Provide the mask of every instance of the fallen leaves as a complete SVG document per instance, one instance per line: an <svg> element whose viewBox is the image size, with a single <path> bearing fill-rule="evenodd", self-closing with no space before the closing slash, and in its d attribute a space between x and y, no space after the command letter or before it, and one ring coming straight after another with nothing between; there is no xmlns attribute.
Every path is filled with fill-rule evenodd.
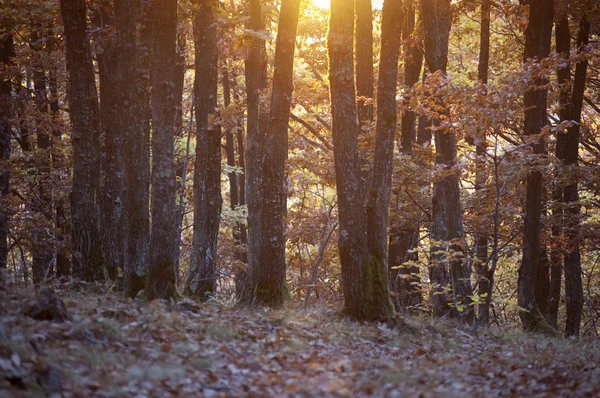
<svg viewBox="0 0 600 398"><path fill-rule="evenodd" d="M59 390L66 397L181 396L231 397L236 396L329 396L333 397L368 396L591 396L600 394L600 343L596 341L575 342L527 336L513 332L487 331L477 338L443 321L408 319L409 329L393 330L383 325L364 325L337 318L331 310L303 310L290 308L282 311L237 309L216 304L200 304L187 300L173 303L124 300L113 294L62 293L72 317L64 322L37 321L22 315L23 295L1 297L8 311L0 316L5 332L0 345L0 394L4 390L11 396L27 396L36 391L48 395ZM31 347L30 340L39 347L39 353Z"/></svg>

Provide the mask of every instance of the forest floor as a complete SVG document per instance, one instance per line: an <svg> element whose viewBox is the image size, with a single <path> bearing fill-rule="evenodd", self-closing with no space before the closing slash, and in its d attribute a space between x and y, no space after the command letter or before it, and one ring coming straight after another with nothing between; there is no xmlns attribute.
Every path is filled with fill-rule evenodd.
<svg viewBox="0 0 600 398"><path fill-rule="evenodd" d="M156 301L146 304L139 300L127 300L92 286L76 291L72 288L56 291L71 318L62 322L34 319L26 315L36 300L32 292L12 288L0 293L0 397L62 396L67 397L282 397L352 397L356 396L397 397L486 397L490 396L583 397L600 396L600 341L594 340L568 341L524 334L515 331L492 329L485 330L477 337L447 322L413 318L406 319L410 326L404 330L393 330L383 325L360 324L339 318L334 309L243 310L221 303L199 304L189 300L169 303Z"/></svg>

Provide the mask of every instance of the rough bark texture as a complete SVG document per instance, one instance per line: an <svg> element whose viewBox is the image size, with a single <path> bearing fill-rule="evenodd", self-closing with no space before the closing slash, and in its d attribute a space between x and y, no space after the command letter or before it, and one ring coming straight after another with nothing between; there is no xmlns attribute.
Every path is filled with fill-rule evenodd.
<svg viewBox="0 0 600 398"><path fill-rule="evenodd" d="M174 77L178 63L177 44L177 0L161 1L160 11L153 14L153 30L152 99L152 210L152 220L150 240L150 259L145 291L147 300L172 297L176 292L175 260L177 239L176 194L174 163L174 143L179 104L181 100Z"/></svg>
<svg viewBox="0 0 600 398"><path fill-rule="evenodd" d="M540 312L535 300L536 271L540 265L541 223L542 198L543 194L542 174L540 170L531 169L528 173L526 183L527 190L524 219L523 258L519 269L518 290L518 304L523 309L520 314L524 330L529 331L544 331L548 326ZM525 47L525 60L533 58L539 61L549 55L554 11L553 0L531 0L527 2L530 6L529 21L525 34L526 38ZM547 122L546 113L547 90L538 87L546 83L538 78L532 88L526 92L524 102L525 113L524 132L526 136L532 136L540 133ZM545 146L543 140L539 140L532 145L533 154L543 153Z"/></svg>
<svg viewBox="0 0 600 398"><path fill-rule="evenodd" d="M490 282L489 277L488 254L489 237L488 235L489 225L486 225L475 235L475 261L477 274L479 295L487 294ZM480 51L478 66L478 80L483 84L488 84L488 77L490 50L490 0L482 0L481 7ZM485 131L475 144L478 160L476 166L476 183L475 187L476 191L482 191L485 187L485 183L487 179L485 168L486 141ZM489 321L489 307L484 304L480 304L478 308L483 324L487 325ZM485 214L479 214L480 218Z"/></svg>
<svg viewBox="0 0 600 398"><path fill-rule="evenodd" d="M571 88L571 70L568 60L570 56L570 45L571 39L570 35L569 20L566 8L560 6L562 2L557 2L556 12L557 16L555 30L556 51L565 61L563 65L557 69L557 81L560 88L559 103L560 107L559 112L560 121L569 120L570 116ZM550 285L546 309L544 315L551 327L558 328L558 316L562 279L563 257L559 245L555 244L551 250L550 261ZM563 231L564 212L562 206L558 205L552 211L553 215L552 238L558 241ZM552 195L554 201L558 204L563 201L563 187L560 181L562 174L562 166L555 171L556 180ZM564 159L566 135L558 133L556 139L556 157L560 160Z"/></svg>
<svg viewBox="0 0 600 398"><path fill-rule="evenodd" d="M36 132L37 146L35 152L35 171L37 176L34 189L35 194L32 204L32 210L40 216L40 223L32 231L33 244L32 249L32 274L34 283L39 283L52 274L52 268L54 248L53 243L46 231L53 217L52 210L52 196L49 189L50 184L49 177L51 162L49 150L51 146L50 135L43 126L39 126ZM37 60L33 66L34 100L38 111L41 115L49 113L47 78L44 66ZM48 40L41 25L36 25L32 31L31 46L33 51L43 51L39 43Z"/></svg>
<svg viewBox="0 0 600 398"><path fill-rule="evenodd" d="M12 59L15 54L12 34L5 34L0 40L0 150L0 194L2 198L6 197L9 193L9 162L11 151L11 128L13 112L12 111L13 102L12 97L11 76L8 69L12 64ZM7 267L8 251L9 215L7 206L2 206L0 213L0 284L2 280ZM6 33L7 27L1 26L3 33Z"/></svg>
<svg viewBox="0 0 600 398"><path fill-rule="evenodd" d="M124 204L123 232L124 236L124 291L126 296L135 296L145 285L149 251L149 223L148 178L149 169L148 160L148 137L146 129L147 116L145 112L146 104L145 89L138 68L140 52L136 40L136 20L139 10L134 0L115 0L115 18L117 37L117 54L119 65L117 76L117 82L119 89L119 128L123 137L123 148L125 167L125 182L126 190Z"/></svg>
<svg viewBox="0 0 600 398"><path fill-rule="evenodd" d="M374 98L374 71L373 28L372 4L371 0L354 0L356 5L356 87L358 97ZM374 117L374 109L373 104L369 104L365 105L365 100L359 98L357 107L358 111L358 118L360 127L371 122Z"/></svg>
<svg viewBox="0 0 600 398"><path fill-rule="evenodd" d="M434 182L432 206L432 215L431 238L434 242L432 246L432 263L430 267L430 277L432 282L438 286L434 290L433 301L434 315L440 316L455 312L451 307L463 306L464 313L459 312L460 318L465 321L472 321L473 314L472 307L466 307L471 290L468 275L465 271L462 211L460 199L459 176L454 172ZM431 72L446 73L449 35L452 22L452 13L450 0L421 0L421 13L423 21L425 53L425 59ZM451 132L436 128L435 135L436 157L436 167L441 170L449 170L456 166L456 136ZM451 299L440 291L450 282L452 286L453 298ZM432 125L438 126L441 121L431 120Z"/></svg>
<svg viewBox="0 0 600 398"><path fill-rule="evenodd" d="M194 209L193 244L190 265L190 272L186 286L186 293L204 301L216 290L216 273L217 243L222 201L220 184L221 166L221 128L212 120L216 117L218 74L218 48L215 13L217 12L218 2L214 0L201 0L194 22L196 69L196 78L195 83L197 140L194 179Z"/></svg>
<svg viewBox="0 0 600 398"><path fill-rule="evenodd" d="M96 11L94 21L96 26L104 33L98 40L98 45L103 49L97 56L99 75L100 101L100 119L103 142L101 162L102 178L99 202L100 209L101 231L105 262L108 273L111 280L116 280L118 276L118 268L123 266L123 207L125 191L124 182L125 175L122 149L123 143L123 137L118 125L119 111L119 96L117 76L118 70L118 61L116 51L115 34L110 32L114 26L114 19L110 13L108 7L103 7Z"/></svg>
<svg viewBox="0 0 600 398"><path fill-rule="evenodd" d="M417 306L421 301L420 289L416 285L420 280L418 266L401 266L408 261L414 261L418 259L416 253L410 251L418 246L420 229L419 222L415 223L412 219L406 223L399 219L392 221L389 248L389 260L391 284L392 291L395 293L397 309ZM404 3L404 21L402 29L402 36L404 43L404 82L407 87L411 88L418 82L422 66L423 56L420 50L411 39L411 35L415 28L415 6L412 0ZM399 144L400 150L404 155L413 157L413 146L416 142L416 114L411 110L406 109L402 114L401 131L401 138ZM399 208L394 214L400 216L402 212Z"/></svg>
<svg viewBox="0 0 600 398"><path fill-rule="evenodd" d="M358 149L358 127L354 79L353 46L354 28L353 24L354 6L353 2L342 0L332 0L328 44L330 63L330 77L335 169L340 223L340 228L338 245L342 270L342 285L344 292L344 312L354 319L370 321L381 319L389 319L396 313L390 299L387 269L381 259L385 258L378 249L386 246L386 231L379 231L369 240L367 236L367 212L365 208L364 188L361 186ZM375 189L369 194L371 203L375 200L378 206L385 206L386 210L371 208L371 225L375 227L382 219L375 216L386 216L388 203L385 202L385 190L389 190L389 184L382 192ZM390 16L397 5L387 0L384 11L387 31L394 18ZM383 164L379 166L379 181L386 182L386 169L391 166L387 159L382 159ZM369 254L369 247L373 247L374 255ZM388 41L385 48L394 48ZM385 139L383 132L377 141ZM386 32L385 38L394 40L393 35L388 37ZM378 147L383 152L381 142Z"/></svg>
<svg viewBox="0 0 600 398"><path fill-rule="evenodd" d="M69 73L68 94L72 132L73 154L73 169L71 203L72 235L74 250L74 259L77 263L77 268L82 269L82 276L89 281L97 280L103 277L103 261L101 240L98 228L98 214L95 201L94 175L99 161L95 149L95 141L99 133L99 111L89 42L86 33L86 8L84 0L61 0L60 4L66 42L66 50L67 68Z"/></svg>
<svg viewBox="0 0 600 398"><path fill-rule="evenodd" d="M253 257L257 262L250 262L248 278L253 304L277 307L282 305L287 297L285 249L286 245L285 228L287 189L285 182L285 166L288 150L288 127L293 85L293 65L300 0L284 0L281 5L275 54L273 85L270 104L270 111L267 124L261 132L262 151L261 162L259 166L261 177L261 212L260 231L262 243L258 257Z"/></svg>
<svg viewBox="0 0 600 398"><path fill-rule="evenodd" d="M570 119L576 123L568 128L563 163L569 173L571 183L564 187L564 201L567 205L566 212L569 218L566 228L566 235L568 239L568 246L564 261L565 275L566 319L565 336L579 336L584 300L582 280L581 260L578 234L580 223L580 209L578 203L578 175L577 170L581 115L588 63L585 59L576 64L573 80L573 88L570 109ZM584 51L583 47L588 44L590 32L590 25L585 14L580 21L577 41L578 51Z"/></svg>
<svg viewBox="0 0 600 398"><path fill-rule="evenodd" d="M264 40L254 35L247 38L248 48L245 63L245 69L247 104L247 137L246 158L247 162L246 175L246 184L247 188L246 197L248 209L248 264L254 264L258 262L262 242L261 225L261 195L262 177L260 173L260 166L262 162L263 150L261 129L262 127L260 121L262 113L260 104L261 90L266 87L266 62L262 49L264 45ZM246 28L256 31L263 30L261 6L260 0L247 0L250 17ZM253 299L253 293L248 285L248 280L244 281L238 281L239 285L244 287L240 288L242 301L246 303L251 303Z"/></svg>

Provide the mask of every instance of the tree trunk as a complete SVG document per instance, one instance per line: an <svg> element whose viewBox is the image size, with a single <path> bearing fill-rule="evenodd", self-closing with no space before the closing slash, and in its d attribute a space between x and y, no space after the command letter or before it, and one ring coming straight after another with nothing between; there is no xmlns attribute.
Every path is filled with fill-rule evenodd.
<svg viewBox="0 0 600 398"><path fill-rule="evenodd" d="M286 244L285 229L287 190L285 182L285 165L288 149L288 127L293 85L293 65L300 0L284 0L281 5L275 54L273 84L268 121L260 133L262 143L259 168L261 185L260 189L261 199L261 247L256 262L250 262L248 278L252 304L281 307L287 297L285 248Z"/></svg>
<svg viewBox="0 0 600 398"><path fill-rule="evenodd" d="M518 288L518 304L523 309L520 314L524 330L529 331L544 331L548 327L536 304L535 298L536 272L540 265L541 221L542 198L543 194L542 181L542 171L533 169L528 172L526 184L527 192L524 219L523 258L519 269ZM525 47L525 60L532 58L538 61L549 55L554 11L553 0L529 0L530 10L529 22L525 34L526 38ZM526 92L524 102L525 112L524 131L526 136L531 136L539 134L547 123L546 114L547 89L540 88L545 82L541 79L536 79L535 86ZM540 154L544 152L545 143L541 140L532 144L533 154Z"/></svg>
<svg viewBox="0 0 600 398"><path fill-rule="evenodd" d="M421 293L417 285L420 281L418 265L402 266L406 261L418 261L416 253L411 253L412 250L417 248L419 242L420 224L411 219L405 221L399 220L392 221L389 248L389 259L391 286L397 298L397 309L417 306L421 301ZM415 4L410 0L404 4L405 13L402 34L404 45L404 72L405 86L412 88L418 82L422 66L423 56L419 48L412 42L411 35L415 27ZM402 115L401 137L399 144L400 150L404 155L413 157L413 146L416 142L416 114L411 110L405 110ZM399 208L396 213L400 212Z"/></svg>
<svg viewBox="0 0 600 398"><path fill-rule="evenodd" d="M221 169L221 130L219 125L212 120L216 117L218 76L218 47L215 16L219 2L212 0L201 0L194 22L196 73L195 87L196 107L196 132L197 138L194 177L194 209L193 244L190 265L190 272L186 286L186 293L204 301L216 292L216 267L218 234L222 201L220 181Z"/></svg>
<svg viewBox="0 0 600 398"><path fill-rule="evenodd" d="M15 55L15 52L12 34L5 34L0 40L0 82L0 190L0 194L4 199L9 193L9 162L11 151L12 124L13 114L12 109L13 105L11 76L7 69L12 65L12 59ZM7 206L2 206L0 213L0 283L1 283L7 268L8 254L9 214ZM8 27L3 26L3 32Z"/></svg>
<svg viewBox="0 0 600 398"><path fill-rule="evenodd" d="M488 77L490 50L490 21L491 13L490 0L482 0L481 7L480 51L478 66L478 80L483 84L488 85ZM490 283L489 278L488 252L489 238L487 231L490 225L485 225L481 230L477 231L475 238L475 259L478 282L478 288L479 296L482 296L488 292ZM485 169L486 144L486 134L484 131L481 137L477 137L475 144L477 158L475 191L480 191L484 190L487 177ZM489 307L484 304L480 304L478 308L481 315L481 321L486 326L489 321ZM479 218L486 215L479 214Z"/></svg>
<svg viewBox="0 0 600 398"><path fill-rule="evenodd" d="M374 86L373 82L374 78L373 23L372 8L372 4L371 0L354 0L356 5L356 44L356 82L357 96L374 99ZM365 99L359 98L357 107L358 113L359 127L362 129L365 125L370 124L374 117L374 109L373 104L365 104ZM363 133L359 129L359 134Z"/></svg>
<svg viewBox="0 0 600 398"><path fill-rule="evenodd" d="M50 168L50 148L51 144L49 131L45 131L44 126L39 126L36 133L37 145L34 156L35 162L34 168L37 176L33 190L35 194L32 202L32 210L40 216L39 224L32 231L33 242L32 249L32 274L34 283L40 283L51 274L53 258L53 242L46 231L51 229L50 223L52 219L52 196L49 190L50 184L49 178ZM42 115L49 113L48 99L47 76L44 67L38 60L33 67L34 98L38 112ZM31 37L33 51L43 51L36 44L43 40L49 40L43 34L41 26L37 25L34 29Z"/></svg>
<svg viewBox="0 0 600 398"><path fill-rule="evenodd" d="M139 11L134 0L115 0L115 19L117 36L116 49L119 66L116 79L119 89L119 112L118 125L123 138L123 154L125 166L125 193L123 222L124 244L124 292L126 296L133 297L144 288L149 255L148 168L148 137L146 129L147 120L145 86L139 74L138 66L141 52L136 42L136 17Z"/></svg>
<svg viewBox="0 0 600 398"><path fill-rule="evenodd" d="M563 262L562 251L558 244L563 230L564 212L562 206L564 189L560 181L562 177L562 167L558 167L555 173L555 181L552 194L553 200L557 204L552 211L553 215L552 236L556 241L551 250L550 259L550 285L546 312L544 315L548 323L554 328L558 328L558 313L560 301ZM559 116L561 121L569 120L570 116L571 86L570 88L571 72L569 63L570 53L570 43L571 39L567 9L560 6L561 2L557 2L556 13L558 15L556 19L555 34L556 52L563 58L564 62L557 70L557 82L560 88L559 103ZM556 156L560 161L564 160L565 145L567 135L558 133L556 139Z"/></svg>
<svg viewBox="0 0 600 398"><path fill-rule="evenodd" d="M470 322L473 317L472 307L467 306L471 290L464 258L465 253L461 203L460 199L459 176L453 173L434 183L432 209L433 222L431 227L432 251L432 263L430 267L430 277L432 282L439 286L434 291L434 312L436 316L459 313L459 317L464 321ZM421 0L421 9L424 31L425 59L431 72L446 73L449 35L452 22L452 13L450 0ZM435 132L436 158L436 167L441 170L450 170L456 166L456 135L438 128ZM452 300L440 292L450 281L454 295ZM431 120L433 126L439 126L440 120ZM455 306L455 310L451 310L451 306ZM459 309L464 307L464 313Z"/></svg>
<svg viewBox="0 0 600 398"><path fill-rule="evenodd" d="M389 93L395 90L396 76L386 66L381 75L382 119L378 128L376 152L383 156L376 165L376 176L381 185L374 183L369 192L369 207L365 209L364 189L361 185L358 149L358 128L353 64L354 3L342 0L332 0L328 43L330 63L330 78L333 125L334 155L340 226L338 245L342 270L342 284L344 292L344 312L354 319L370 321L381 319L390 319L395 313L389 294L389 286L386 267L387 211L389 204L389 191L391 182L386 184L391 169L391 159L386 158L391 149L384 147L390 138L390 128L395 130L396 108L389 112ZM382 53L386 59L386 65L395 64L390 68L397 68L399 45L400 26L398 22L398 2L386 0L383 13ZM389 77L393 75L393 88L389 87ZM387 147L394 147L391 141ZM396 63L392 62L395 54ZM369 222L367 228L367 211ZM367 230L372 233L368 237Z"/></svg>
<svg viewBox="0 0 600 398"><path fill-rule="evenodd" d="M73 151L73 169L71 203L72 233L74 257L86 281L100 280L103 276L103 259L95 195L94 177L98 162L98 155L95 150L96 138L99 134L99 113L90 46L87 35L85 0L61 0L60 3L66 43L66 55L69 78L68 100L71 114Z"/></svg>
<svg viewBox="0 0 600 398"><path fill-rule="evenodd" d="M262 143L261 122L262 114L261 105L261 92L266 86L266 61L262 49L264 45L264 40L255 35L247 37L248 47L247 57L245 61L245 69L247 104L247 138L246 155L247 165L245 177L247 189L246 198L248 209L247 223L248 227L248 260L249 268L258 262L262 243L261 224L262 220L261 189L262 184L261 167L264 148ZM248 5L250 17L246 28L256 31L263 30L261 0L248 0ZM245 287L241 291L241 299L246 303L252 303L254 294L249 287L249 280L237 282Z"/></svg>
<svg viewBox="0 0 600 398"><path fill-rule="evenodd" d="M567 222L566 233L568 241L567 252L564 259L565 277L566 312L566 319L565 336L579 336L584 299L583 294L581 260L579 242L580 216L580 209L577 203L579 199L578 190L578 174L577 170L581 115L584 95L588 61L584 58L576 63L570 109L571 118L575 123L568 128L566 140L563 164L570 175L570 184L564 187L564 201L567 206L566 211L569 218ZM589 43L590 25L585 14L580 21L577 42L578 52L586 51L584 47Z"/></svg>
<svg viewBox="0 0 600 398"><path fill-rule="evenodd" d="M119 127L119 87L117 78L118 70L118 63L115 40L114 36L103 35L99 40L98 44L102 47L103 51L97 55L99 75L100 97L100 120L103 138L103 147L101 160L102 178L100 198L100 208L101 232L106 266L110 280L116 280L118 276L118 268L123 266L123 205L125 193L124 179L125 173L122 149L123 143L123 137ZM102 8L96 11L94 21L96 26L104 30L114 26L114 19L108 9Z"/></svg>
<svg viewBox="0 0 600 398"><path fill-rule="evenodd" d="M177 44L177 0L161 1L160 12L155 12L152 19L154 40L153 47L152 84L152 198L152 222L150 240L151 252L145 291L147 300L172 297L177 291L176 283L175 264L177 237L176 202L176 182L174 170L174 147L178 110L181 101L174 78L178 63Z"/></svg>

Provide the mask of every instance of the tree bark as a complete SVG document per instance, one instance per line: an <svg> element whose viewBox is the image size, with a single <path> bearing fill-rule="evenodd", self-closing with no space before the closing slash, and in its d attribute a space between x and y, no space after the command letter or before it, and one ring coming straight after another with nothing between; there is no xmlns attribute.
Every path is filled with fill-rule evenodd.
<svg viewBox="0 0 600 398"><path fill-rule="evenodd" d="M464 259L465 247L458 175L452 173L435 182L433 192L431 238L434 242L432 246L432 263L430 267L430 277L432 282L438 285L433 294L434 315L439 316L458 313L461 320L469 322L473 320L473 310L468 304L471 289ZM421 9L424 33L425 59L430 71L446 74L449 35L452 22L452 13L450 0L421 0ZM441 170L450 170L456 166L456 135L438 127L435 132L436 158L436 167ZM452 299L443 294L441 290L451 282L453 295ZM431 120L432 125L439 127L440 120ZM459 311L460 306L465 311Z"/></svg>
<svg viewBox="0 0 600 398"><path fill-rule="evenodd" d="M557 204L552 211L553 215L552 236L557 242L551 249L550 260L550 284L547 305L547 310L544 315L549 324L554 328L558 328L558 316L562 279L563 257L558 242L563 231L564 212L562 206L564 189L560 181L562 177L562 167L558 167L555 173L556 179L552 194L553 199ZM556 12L557 16L556 20L555 33L556 52L563 58L564 64L557 69L557 82L560 88L559 103L559 116L561 121L569 120L570 116L571 86L571 72L569 63L570 53L570 44L571 40L568 15L566 7L561 7L561 2L557 2ZM557 133L555 156L562 162L564 158L566 139L566 134Z"/></svg>
<svg viewBox="0 0 600 398"><path fill-rule="evenodd" d="M203 301L216 292L216 267L218 234L222 201L220 184L221 166L221 130L219 125L213 120L216 116L218 76L218 47L216 25L216 15L218 2L214 0L201 0L194 22L195 51L196 59L196 78L195 83L197 140L194 179L194 209L193 244L190 265L190 272L186 286L187 293Z"/></svg>
<svg viewBox="0 0 600 398"><path fill-rule="evenodd" d="M122 149L123 143L123 137L119 127L119 87L117 78L118 70L118 62L114 35L104 34L98 40L98 45L103 49L97 55L100 95L100 120L103 143L101 162L102 178L100 196L100 208L101 232L106 266L110 280L116 280L118 276L118 268L123 266L123 207L125 191L124 180L125 173ZM110 12L112 8L102 7L95 14L94 23L102 31L109 30L114 24L114 19Z"/></svg>
<svg viewBox="0 0 600 398"><path fill-rule="evenodd" d="M421 301L421 293L417 285L420 281L418 265L402 266L408 261L414 261L418 259L416 253L410 251L417 248L419 241L420 225L412 220L406 222L399 219L392 221L389 248L389 259L391 287L397 298L396 303L397 309L417 306ZM418 82L421 71L423 59L422 53L412 40L411 35L415 27L415 8L413 0L405 1L402 34L404 44L404 81L406 86L411 88ZM413 146L416 142L416 114L411 110L406 109L402 114L401 135L399 144L400 150L404 155L409 156L415 161L413 154Z"/></svg>
<svg viewBox="0 0 600 398"><path fill-rule="evenodd" d="M570 109L570 119L576 122L568 128L565 147L563 163L570 175L569 184L564 187L564 201L567 206L565 211L569 217L566 228L566 234L568 241L567 252L564 259L565 277L566 312L566 319L565 336L579 336L584 300L583 293L581 261L579 241L580 215L580 209L577 203L579 199L578 190L578 176L577 169L581 116L585 87L588 62L586 58L577 62L574 75ZM589 41L590 25L585 14L580 21L577 42L578 52L583 52Z"/></svg>
<svg viewBox="0 0 600 398"><path fill-rule="evenodd" d="M177 291L175 270L177 235L176 204L176 182L174 168L174 147L178 110L181 100L174 79L178 63L177 44L177 0L161 1L160 11L153 14L153 31L152 98L152 202L152 221L150 239L151 252L145 291L147 300L158 298L166 299L172 297Z"/></svg>
<svg viewBox="0 0 600 398"><path fill-rule="evenodd" d="M103 259L95 195L94 177L98 162L96 150L96 138L99 134L99 111L90 48L86 30L86 8L84 0L61 0L60 4L66 42L66 55L69 78L68 98L71 115L73 151L73 169L71 203L72 235L74 250L74 259L85 280L92 281L101 279L103 275Z"/></svg>
<svg viewBox="0 0 600 398"><path fill-rule="evenodd" d="M541 221L542 198L543 192L542 171L533 169L528 172L526 183L527 189L524 220L523 257L519 270L518 287L518 303L521 308L520 315L524 330L529 331L542 331L546 329L547 325L537 306L535 299L536 271L540 265ZM539 61L549 55L553 21L554 7L553 0L529 0L530 10L529 21L525 34L525 60L532 59ZM537 79L533 87L525 93L524 103L525 111L524 132L526 136L533 136L539 134L547 123L546 116L547 89L539 87L546 83L541 79ZM544 152L545 143L540 139L532 145L533 154L540 154Z"/></svg>
<svg viewBox="0 0 600 398"><path fill-rule="evenodd" d="M262 215L261 196L262 176L260 170L264 148L262 141L261 120L264 116L260 106L261 100L261 92L266 86L266 61L263 50L264 40L255 34L247 38L248 45L247 56L245 63L245 69L247 104L247 138L246 153L247 166L245 175L247 191L245 196L248 208L248 260L249 268L258 262L262 245ZM249 21L246 28L259 32L263 29L261 5L261 0L248 0ZM241 290L241 300L248 304L252 302L254 293L249 286L249 279L245 281L238 281L238 284L245 286Z"/></svg>
<svg viewBox="0 0 600 398"><path fill-rule="evenodd" d="M117 79L119 90L119 112L118 125L123 138L123 154L125 166L125 193L123 222L124 244L124 292L126 296L133 297L144 288L149 254L148 154L148 134L146 130L147 123L145 86L138 69L140 50L136 40L136 16L140 10L134 0L115 0L115 19L117 36L116 51L119 64Z"/></svg>
<svg viewBox="0 0 600 398"><path fill-rule="evenodd" d="M356 88L358 97L374 98L374 62L373 39L373 27L372 4L372 0L354 0L356 9L356 38L355 42L356 50ZM359 127L362 129L366 124L370 124L374 117L374 109L373 104L365 104L365 99L359 98L357 107L358 113ZM362 134L361 129L358 134Z"/></svg>
<svg viewBox="0 0 600 398"><path fill-rule="evenodd" d="M2 29L5 34L0 39L0 82L0 190L0 194L3 199L9 195L9 185L10 179L9 166L8 162L11 154L11 146L13 110L12 87L11 75L8 70L12 65L15 52L12 34L8 33L8 26L3 24ZM9 214L7 206L2 206L0 213L0 284L5 276L7 268L8 254Z"/></svg>
<svg viewBox="0 0 600 398"><path fill-rule="evenodd" d="M388 139L391 126L395 129L395 105L392 113L383 103L381 113L385 116L378 129L376 151L383 155L377 167L377 179L382 185L378 186L374 183L369 192L369 207L365 207L364 189L361 185L358 146L358 125L354 78L353 48L354 26L354 3L342 0L332 0L328 45L330 62L329 66L333 123L332 129L334 146L334 155L340 226L338 246L342 270L342 285L344 292L344 313L357 320L373 321L383 319L389 320L396 313L390 299L385 250L387 234L387 222L381 227L383 221L387 221L387 208L389 204L389 184L385 186L392 161L386 157L390 150L383 145ZM400 28L397 18L398 2L386 0L383 10L385 27L382 36L382 51L388 63L399 51L399 40ZM385 104L391 90L388 84L391 71L386 67L381 76L383 87L381 97ZM396 73L394 74L393 82L395 94ZM398 55L392 68L397 68ZM370 238L367 234L367 229L373 232ZM393 147L393 143L389 143L388 147Z"/></svg>
<svg viewBox="0 0 600 398"><path fill-rule="evenodd" d="M490 0L482 0L481 7L480 51L478 66L478 80L483 84L488 85L488 77L490 50L490 23L491 13ZM489 225L485 225L483 229L477 232L475 238L475 260L478 279L478 285L479 297L487 293L489 289L489 275L488 256L489 236L486 230L489 230ZM486 141L486 133L483 131L483 137L478 137L475 143L477 159L476 170L476 183L475 187L476 191L480 191L484 190L487 177L485 169ZM478 310L482 314L481 318L484 325L487 325L489 321L489 307L484 304L480 304ZM485 214L479 214L480 217Z"/></svg>
<svg viewBox="0 0 600 398"><path fill-rule="evenodd" d="M256 262L250 262L248 278L252 304L281 307L287 297L285 248L286 244L285 227L287 192L285 180L285 166L288 150L288 127L293 87L293 66L300 0L284 0L281 5L275 54L273 83L268 120L260 134L262 144L259 168L261 184L260 190L261 202L261 247Z"/></svg>

